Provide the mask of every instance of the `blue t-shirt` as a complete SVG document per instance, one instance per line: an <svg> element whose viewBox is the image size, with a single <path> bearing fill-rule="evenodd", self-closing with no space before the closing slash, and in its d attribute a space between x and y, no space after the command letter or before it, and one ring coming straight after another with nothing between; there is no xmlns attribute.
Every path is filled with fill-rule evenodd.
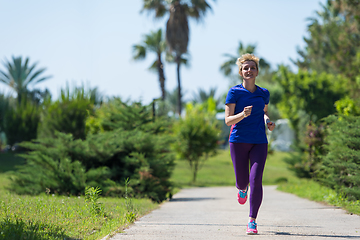
<svg viewBox="0 0 360 240"><path fill-rule="evenodd" d="M234 86L230 89L227 95L225 104L236 104L234 114L235 115L243 111L244 107L249 106L253 106L252 110L250 115L239 122L233 125L232 124L229 140L229 142L240 143L251 143L255 144L268 143L265 131L264 112L264 108L269 102L270 93L267 89L256 86L258 88L252 93L244 88L242 84Z"/></svg>

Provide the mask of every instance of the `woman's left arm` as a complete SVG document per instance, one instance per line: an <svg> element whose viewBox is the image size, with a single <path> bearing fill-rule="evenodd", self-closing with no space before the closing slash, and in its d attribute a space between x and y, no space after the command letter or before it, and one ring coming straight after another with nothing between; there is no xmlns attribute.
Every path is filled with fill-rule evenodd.
<svg viewBox="0 0 360 240"><path fill-rule="evenodd" d="M270 121L270 117L268 115L268 105L266 104L264 108L264 120L267 126L270 131L274 131L273 130L275 127L275 123Z"/></svg>

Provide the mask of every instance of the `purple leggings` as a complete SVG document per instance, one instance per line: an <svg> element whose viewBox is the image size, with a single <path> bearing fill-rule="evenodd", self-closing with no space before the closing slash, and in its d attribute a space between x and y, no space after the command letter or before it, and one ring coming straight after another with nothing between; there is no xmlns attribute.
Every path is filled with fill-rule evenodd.
<svg viewBox="0 0 360 240"><path fill-rule="evenodd" d="M250 182L250 211L249 217L256 218L261 204L263 195L262 180L263 172L267 156L268 143L260 144L238 143L230 143L230 152L234 168L235 175L236 181L236 187L239 189L244 190L249 183ZM250 161L250 177L249 174L249 159Z"/></svg>

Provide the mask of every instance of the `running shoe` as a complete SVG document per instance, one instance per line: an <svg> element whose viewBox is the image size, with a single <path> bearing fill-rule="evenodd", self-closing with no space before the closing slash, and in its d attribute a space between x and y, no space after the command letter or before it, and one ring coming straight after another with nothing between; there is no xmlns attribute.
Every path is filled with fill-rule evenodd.
<svg viewBox="0 0 360 240"><path fill-rule="evenodd" d="M254 235L258 233L257 229L257 225L254 220L252 220L248 223L247 230L247 235Z"/></svg>
<svg viewBox="0 0 360 240"><path fill-rule="evenodd" d="M247 190L239 190L238 197L238 202L241 204L245 204L247 200L248 185L246 189Z"/></svg>

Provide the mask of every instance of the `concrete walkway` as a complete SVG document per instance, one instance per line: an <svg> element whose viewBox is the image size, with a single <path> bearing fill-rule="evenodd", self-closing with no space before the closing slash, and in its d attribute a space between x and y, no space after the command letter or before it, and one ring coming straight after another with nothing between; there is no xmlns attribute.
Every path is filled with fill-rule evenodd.
<svg viewBox="0 0 360 240"><path fill-rule="evenodd" d="M277 191L275 186L265 186L264 191L264 199L257 218L259 235L253 236L246 235L246 228L248 220L249 206L248 202L242 206L237 203L237 190L233 187L221 187L185 189L174 195L173 199L162 204L160 208L141 218L122 233L115 235L111 240L122 239L151 240L188 239L206 239L225 240L250 238L265 239L360 239L360 216L348 214L343 210L297 197L293 195Z"/></svg>

